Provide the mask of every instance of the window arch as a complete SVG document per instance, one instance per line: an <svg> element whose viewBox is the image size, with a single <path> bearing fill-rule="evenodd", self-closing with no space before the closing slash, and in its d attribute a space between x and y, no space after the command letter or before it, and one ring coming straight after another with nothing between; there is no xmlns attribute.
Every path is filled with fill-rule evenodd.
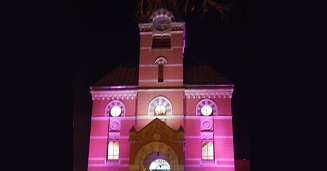
<svg viewBox="0 0 327 171"><path fill-rule="evenodd" d="M218 110L217 106L214 101L213 101L209 99L203 99L197 103L196 108L196 115L199 116L217 116L218 114Z"/></svg>
<svg viewBox="0 0 327 171"><path fill-rule="evenodd" d="M105 116L115 117L124 116L125 116L125 111L126 111L124 103L119 100L114 100L112 101L106 106L105 111Z"/></svg>
<svg viewBox="0 0 327 171"><path fill-rule="evenodd" d="M155 64L159 65L158 66L158 82L163 82L164 80L164 64L165 64L169 63L167 61L164 57L160 57L155 60Z"/></svg>
<svg viewBox="0 0 327 171"><path fill-rule="evenodd" d="M151 116L169 115L172 115L172 105L168 98L161 96L157 96L159 97L154 98L150 103L148 107L148 115Z"/></svg>

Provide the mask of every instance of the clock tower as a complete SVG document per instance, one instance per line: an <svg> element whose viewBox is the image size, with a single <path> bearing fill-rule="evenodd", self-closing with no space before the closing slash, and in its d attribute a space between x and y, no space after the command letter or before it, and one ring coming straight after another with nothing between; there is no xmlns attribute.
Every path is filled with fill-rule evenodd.
<svg viewBox="0 0 327 171"><path fill-rule="evenodd" d="M149 88L150 87L183 87L183 55L185 43L184 44L185 32L185 22L176 22L173 14L165 9L158 9L150 16L147 23L139 23L140 39L139 76L139 81L138 83L139 87Z"/></svg>
<svg viewBox="0 0 327 171"><path fill-rule="evenodd" d="M235 171L234 162L233 133L231 102L234 85L208 65L195 64L197 65L183 64L185 41L185 23L176 21L175 16L169 11L165 9L158 9L152 13L147 22L139 24L140 44L139 64L135 66L118 66L90 87L93 103L91 123L88 167L88 171L137 171L144 170L153 171L157 170L164 171L203 171L207 170L224 171Z"/></svg>

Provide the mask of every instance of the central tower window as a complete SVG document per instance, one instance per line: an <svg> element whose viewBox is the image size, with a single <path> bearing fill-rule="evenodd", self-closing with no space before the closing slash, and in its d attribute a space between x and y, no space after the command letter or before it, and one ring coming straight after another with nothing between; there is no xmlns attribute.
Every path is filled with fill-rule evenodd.
<svg viewBox="0 0 327 171"><path fill-rule="evenodd" d="M171 47L171 37L168 35L165 35L161 36L153 36L152 45L152 49L170 49Z"/></svg>

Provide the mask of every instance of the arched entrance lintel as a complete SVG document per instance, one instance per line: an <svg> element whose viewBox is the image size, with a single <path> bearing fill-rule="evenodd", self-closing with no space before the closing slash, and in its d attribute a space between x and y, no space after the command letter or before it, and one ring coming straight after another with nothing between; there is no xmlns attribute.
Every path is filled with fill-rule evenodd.
<svg viewBox="0 0 327 171"><path fill-rule="evenodd" d="M154 152L159 152L164 154L168 157L170 166L172 171L174 170L174 166L179 166L180 164L178 160L178 157L176 153L171 147L164 143L160 142L153 142L145 145L138 151L134 160L134 169L136 165L141 171L144 167L143 162L148 155ZM184 168L183 166L182 168Z"/></svg>

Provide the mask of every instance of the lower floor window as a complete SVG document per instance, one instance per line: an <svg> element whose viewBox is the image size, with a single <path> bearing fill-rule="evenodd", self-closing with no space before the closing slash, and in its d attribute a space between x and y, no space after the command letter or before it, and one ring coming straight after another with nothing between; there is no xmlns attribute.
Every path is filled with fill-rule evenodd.
<svg viewBox="0 0 327 171"><path fill-rule="evenodd" d="M112 160L119 159L119 142L109 142L108 145L108 153L107 158L108 160Z"/></svg>
<svg viewBox="0 0 327 171"><path fill-rule="evenodd" d="M214 146L213 142L202 142L202 160L213 160L214 158Z"/></svg>

